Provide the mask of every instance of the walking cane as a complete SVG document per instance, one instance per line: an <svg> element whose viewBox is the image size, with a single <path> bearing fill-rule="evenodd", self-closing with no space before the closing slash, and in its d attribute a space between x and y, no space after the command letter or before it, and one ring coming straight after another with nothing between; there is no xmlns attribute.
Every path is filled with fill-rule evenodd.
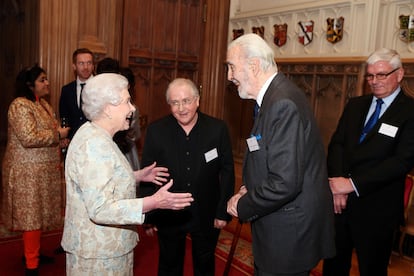
<svg viewBox="0 0 414 276"><path fill-rule="evenodd" d="M228 276L230 271L231 265L236 247L239 239L242 227L242 223L239 219L233 238L230 250L228 256L223 274L223 276Z"/></svg>

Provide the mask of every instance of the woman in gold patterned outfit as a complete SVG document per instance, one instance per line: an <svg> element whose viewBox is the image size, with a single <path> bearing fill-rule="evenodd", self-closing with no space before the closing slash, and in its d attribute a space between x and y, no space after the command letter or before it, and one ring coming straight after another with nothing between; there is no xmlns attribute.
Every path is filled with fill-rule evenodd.
<svg viewBox="0 0 414 276"><path fill-rule="evenodd" d="M8 138L6 150L3 162L3 221L8 228L13 231L23 231L24 254L26 262L26 275L38 275L39 256L41 231L55 229L62 226L61 199L61 181L59 141L67 136L69 128L61 128L50 105L43 97L49 94L49 83L45 70L37 65L31 68L22 70L17 77L15 98L9 106L8 115Z"/></svg>

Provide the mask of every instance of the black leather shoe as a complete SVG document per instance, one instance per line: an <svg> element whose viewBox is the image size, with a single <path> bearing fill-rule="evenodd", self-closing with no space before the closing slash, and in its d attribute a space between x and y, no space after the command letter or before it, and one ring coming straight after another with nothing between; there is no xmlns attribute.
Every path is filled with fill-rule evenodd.
<svg viewBox="0 0 414 276"><path fill-rule="evenodd" d="M39 271L38 268L32 269L30 269L26 268L25 272L25 276L37 276L39 275Z"/></svg>

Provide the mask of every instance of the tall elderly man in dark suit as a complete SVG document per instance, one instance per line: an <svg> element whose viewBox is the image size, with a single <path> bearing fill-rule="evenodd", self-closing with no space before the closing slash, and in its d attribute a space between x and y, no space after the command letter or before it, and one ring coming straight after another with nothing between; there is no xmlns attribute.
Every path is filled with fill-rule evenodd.
<svg viewBox="0 0 414 276"><path fill-rule="evenodd" d="M239 96L244 99L254 99L260 108L254 122L251 137L246 140L248 147L243 166L243 185L240 190L228 203L228 212L242 221L251 223L253 253L255 264L255 276L294 275L308 276L311 270L323 258L332 257L335 253L332 195L329 189L326 167L326 158L318 127L304 93L281 73L277 69L272 49L262 38L254 34L248 34L240 37L229 44L227 53L228 79L237 85Z"/></svg>
<svg viewBox="0 0 414 276"><path fill-rule="evenodd" d="M200 97L198 89L190 79L177 78L169 84L166 94L166 98L171 110L171 114L152 123L148 127L142 155L142 161L143 167L154 162L169 169L169 173L174 182L171 191L181 192L186 191L191 193L194 199L192 206L181 211L158 210L147 215L146 223L154 224L156 228L147 229L147 233L151 234L153 229L158 230L158 238L160 250L158 276L183 276L186 235L190 233L192 241L193 275L198 276L215 276L215 250L219 235L220 229L226 226L231 217L226 211L226 204L234 191L234 168L231 143L227 127L223 121L204 114L198 110ZM141 183L140 191L142 195L147 195L145 184Z"/></svg>
<svg viewBox="0 0 414 276"><path fill-rule="evenodd" d="M328 151L328 169L330 185L334 198L337 256L324 262L324 275L333 275L337 276L348 275L351 267L352 250L355 248L358 259L359 271L361 276L382 276L387 275L387 269L392 249L393 234L403 214L403 196L404 182L406 175L414 165L414 100L406 95L400 85L403 78L404 72L399 54L395 50L382 48L376 51L368 57L365 77L371 90L372 94L362 96L350 99L344 110L336 130L331 140Z"/></svg>
<svg viewBox="0 0 414 276"><path fill-rule="evenodd" d="M83 86L85 85L89 78L93 76L94 69L93 54L88 48L80 48L75 50L72 56L72 66L76 75L76 79L62 87L59 105L59 113L61 120L66 119L70 129L68 138L71 139L79 127L87 120L81 109L81 94Z"/></svg>

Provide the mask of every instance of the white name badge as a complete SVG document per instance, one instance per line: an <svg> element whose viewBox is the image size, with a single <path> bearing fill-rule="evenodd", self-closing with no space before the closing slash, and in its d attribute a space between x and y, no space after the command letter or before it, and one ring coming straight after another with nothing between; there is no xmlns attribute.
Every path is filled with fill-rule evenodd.
<svg viewBox="0 0 414 276"><path fill-rule="evenodd" d="M248 148L250 152L256 151L260 149L257 138L256 136L253 136L247 139L246 140L248 147Z"/></svg>
<svg viewBox="0 0 414 276"><path fill-rule="evenodd" d="M387 136L392 137L394 138L398 130L398 127L393 126L385 123L382 123L378 132Z"/></svg>
<svg viewBox="0 0 414 276"><path fill-rule="evenodd" d="M207 163L217 158L218 157L218 153L216 148L213 149L209 151L204 154L205 156L206 163Z"/></svg>

